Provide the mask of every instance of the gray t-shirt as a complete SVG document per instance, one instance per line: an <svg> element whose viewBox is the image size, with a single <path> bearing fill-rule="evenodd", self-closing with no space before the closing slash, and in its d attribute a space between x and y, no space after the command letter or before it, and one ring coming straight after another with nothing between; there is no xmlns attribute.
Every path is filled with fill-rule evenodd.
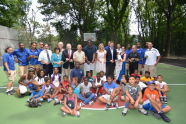
<svg viewBox="0 0 186 124"><path fill-rule="evenodd" d="M134 100L136 100L138 96L141 91L141 89L139 85L135 86L127 85L126 87L126 91L127 89L130 95L131 95Z"/></svg>

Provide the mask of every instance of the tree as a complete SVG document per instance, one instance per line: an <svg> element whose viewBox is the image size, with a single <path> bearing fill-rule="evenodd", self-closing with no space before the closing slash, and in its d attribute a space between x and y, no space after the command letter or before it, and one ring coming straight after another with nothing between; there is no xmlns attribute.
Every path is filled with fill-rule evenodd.
<svg viewBox="0 0 186 124"><path fill-rule="evenodd" d="M1 0L0 3L0 25L6 26L9 27L13 27L19 24L20 24L21 17L22 18L25 14L25 7L27 3L26 1L22 0Z"/></svg>

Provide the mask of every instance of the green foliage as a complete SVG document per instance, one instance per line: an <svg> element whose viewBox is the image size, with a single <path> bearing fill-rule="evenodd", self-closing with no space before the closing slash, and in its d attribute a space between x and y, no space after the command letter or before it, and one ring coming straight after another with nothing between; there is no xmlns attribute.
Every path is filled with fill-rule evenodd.
<svg viewBox="0 0 186 124"><path fill-rule="evenodd" d="M25 15L25 11L24 11L26 3L25 0L1 0L0 3L0 25L6 26L9 27L13 27L20 23L20 19Z"/></svg>

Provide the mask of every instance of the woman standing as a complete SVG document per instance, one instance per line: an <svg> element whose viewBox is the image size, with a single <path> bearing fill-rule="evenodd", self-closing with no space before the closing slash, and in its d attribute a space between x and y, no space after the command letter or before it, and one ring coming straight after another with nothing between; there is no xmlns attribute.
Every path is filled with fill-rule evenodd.
<svg viewBox="0 0 186 124"><path fill-rule="evenodd" d="M101 71L106 72L106 49L105 51L103 43L100 43L98 47L98 49L96 53L96 72L99 73Z"/></svg>
<svg viewBox="0 0 186 124"><path fill-rule="evenodd" d="M121 66L118 78L116 78L118 83L119 81L120 83L122 75L125 75L125 70L126 58L125 47L122 47L122 51L120 55L121 55L121 58L122 66Z"/></svg>
<svg viewBox="0 0 186 124"><path fill-rule="evenodd" d="M123 61L122 60L121 54L122 52L121 45L119 44L117 44L117 50L116 48L117 54L116 67L116 79L118 79L122 66Z"/></svg>
<svg viewBox="0 0 186 124"><path fill-rule="evenodd" d="M59 69L59 73L63 72L62 71L62 55L60 53L60 49L59 48L55 48L54 51L56 53L53 53L51 59L53 67L54 68L58 68Z"/></svg>
<svg viewBox="0 0 186 124"><path fill-rule="evenodd" d="M13 83L15 80L16 75L15 68L14 59L13 52L13 48L11 47L7 47L5 50L5 52L2 57L3 63L4 72L6 73L8 80L6 93L8 94L6 95L11 95L13 94L12 90L13 92Z"/></svg>

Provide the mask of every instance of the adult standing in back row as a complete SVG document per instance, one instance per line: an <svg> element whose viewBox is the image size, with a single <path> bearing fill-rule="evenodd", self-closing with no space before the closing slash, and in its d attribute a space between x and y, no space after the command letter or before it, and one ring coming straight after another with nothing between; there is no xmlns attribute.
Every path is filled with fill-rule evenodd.
<svg viewBox="0 0 186 124"><path fill-rule="evenodd" d="M151 76L151 77L155 77L157 76L156 71L157 68L156 67L159 62L161 57L160 58L160 54L159 51L155 48L153 48L153 46L152 42L148 42L148 48L145 53L145 55L144 55L146 59L144 69L144 71L149 71Z"/></svg>
<svg viewBox="0 0 186 124"><path fill-rule="evenodd" d="M105 49L107 51L106 58L106 75L107 77L110 76L114 77L115 63L116 58L117 60L117 52L115 48L114 47L114 43L112 40L109 45L110 46Z"/></svg>
<svg viewBox="0 0 186 124"><path fill-rule="evenodd" d="M88 40L90 41L87 41L87 44L84 48L84 50L86 58L85 60L86 60L84 65L84 69L86 72L86 76L88 72L92 72L90 73L93 74L94 67L95 57L97 49L98 48L94 45L93 45L92 41Z"/></svg>
<svg viewBox="0 0 186 124"><path fill-rule="evenodd" d="M49 48L48 44L45 44L44 46L44 50L42 51L41 52L39 56L39 59L38 60L42 63L43 67L43 69L45 73L46 76L51 76L53 72L53 68L51 59L52 53L51 49L50 51Z"/></svg>
<svg viewBox="0 0 186 124"><path fill-rule="evenodd" d="M73 58L74 50L73 52L72 47L70 43L67 43L66 48L63 52L62 57L63 55L62 59L64 62L63 66L64 70L64 75L65 75L69 76L71 72L71 71L74 67L74 63Z"/></svg>

